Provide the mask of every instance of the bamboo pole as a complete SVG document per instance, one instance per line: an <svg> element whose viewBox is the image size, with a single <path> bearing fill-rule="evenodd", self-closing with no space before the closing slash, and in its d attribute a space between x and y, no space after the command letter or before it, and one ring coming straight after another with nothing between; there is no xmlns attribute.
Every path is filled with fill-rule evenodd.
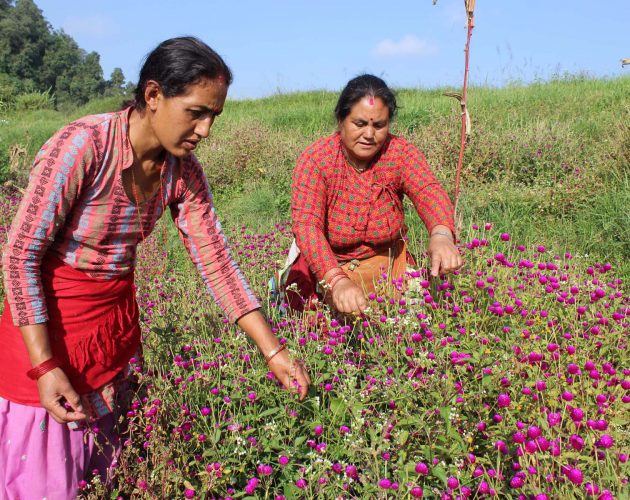
<svg viewBox="0 0 630 500"><path fill-rule="evenodd" d="M474 29L474 14L475 0L465 0L465 5L467 16L467 36L465 48L465 63L462 93L447 92L444 95L458 99L461 107L461 138L460 149L456 171L454 200L455 216L455 221L459 220L458 206L459 202L461 178L461 173L465 149L468 138L471 132L471 122L467 107L467 87L469 71L469 61L470 43L473 27Z"/></svg>

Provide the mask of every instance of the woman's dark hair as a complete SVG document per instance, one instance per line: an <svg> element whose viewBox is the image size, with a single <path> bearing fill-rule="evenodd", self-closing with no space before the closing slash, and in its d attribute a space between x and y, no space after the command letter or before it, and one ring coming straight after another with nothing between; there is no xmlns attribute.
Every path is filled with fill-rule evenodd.
<svg viewBox="0 0 630 500"><path fill-rule="evenodd" d="M380 98L385 104L389 111L389 120L393 118L397 110L396 98L392 91L383 80L375 76L367 74L363 74L350 80L342 91L338 99L335 109L335 116L338 123L343 121L350 113L353 106L364 97L369 96L375 98Z"/></svg>
<svg viewBox="0 0 630 500"><path fill-rule="evenodd" d="M196 83L205 78L209 79L222 78L227 86L231 85L233 79L231 71L223 59L212 49L202 41L194 37L178 37L163 41L147 56L140 72L139 79L135 92L134 104L141 111L146 105L144 94L147 82L152 79L159 84L165 97L173 97L184 94L188 86Z"/></svg>

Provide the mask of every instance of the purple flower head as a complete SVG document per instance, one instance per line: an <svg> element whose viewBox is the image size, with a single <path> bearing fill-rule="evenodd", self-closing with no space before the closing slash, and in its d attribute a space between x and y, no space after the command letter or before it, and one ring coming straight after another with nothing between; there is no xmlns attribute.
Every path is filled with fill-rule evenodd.
<svg viewBox="0 0 630 500"><path fill-rule="evenodd" d="M352 465L347 465L345 471L347 476L351 478L355 478L358 477L358 472L356 466Z"/></svg>
<svg viewBox="0 0 630 500"><path fill-rule="evenodd" d="M447 487L452 490L457 489L459 486L459 482L457 478L452 476L447 479Z"/></svg>
<svg viewBox="0 0 630 500"><path fill-rule="evenodd" d="M532 439L535 439L539 437L542 433L540 428L536 426L530 426L527 431L527 435Z"/></svg>
<svg viewBox="0 0 630 500"><path fill-rule="evenodd" d="M415 471L419 474L426 475L429 473L429 469L426 463L422 462L418 462L415 467Z"/></svg>
<svg viewBox="0 0 630 500"><path fill-rule="evenodd" d="M388 478L384 478L380 480L379 480L378 484L380 488L385 489L390 489L392 484L391 480L388 479Z"/></svg>
<svg viewBox="0 0 630 500"><path fill-rule="evenodd" d="M497 400L499 408L505 408L509 407L511 403L511 399L509 395L505 393L500 393Z"/></svg>
<svg viewBox="0 0 630 500"><path fill-rule="evenodd" d="M587 495L592 496L594 496L598 494L600 490L599 491L599 487L595 484L590 482L585 484L585 488Z"/></svg>
<svg viewBox="0 0 630 500"><path fill-rule="evenodd" d="M418 486L413 486L410 491L410 495L414 498L422 498L423 496L423 490L422 488Z"/></svg>
<svg viewBox="0 0 630 500"><path fill-rule="evenodd" d="M265 476L270 475L273 473L273 469L271 465L265 464L261 464L257 466L257 471L259 475L261 475Z"/></svg>
<svg viewBox="0 0 630 500"><path fill-rule="evenodd" d="M573 468L569 468L566 472L567 479L576 485L580 485L583 481L583 472L578 469L574 467Z"/></svg>
<svg viewBox="0 0 630 500"><path fill-rule="evenodd" d="M610 448L614 445L614 441L612 437L607 434L603 434L595 443L595 445L599 448L607 449Z"/></svg>
<svg viewBox="0 0 630 500"><path fill-rule="evenodd" d="M245 491L248 495L252 495L257 487L259 483L259 482L258 478L254 477L250 479L245 487Z"/></svg>
<svg viewBox="0 0 630 500"><path fill-rule="evenodd" d="M581 436L574 434L569 437L569 442L572 448L578 451L582 450L584 446L584 440Z"/></svg>
<svg viewBox="0 0 630 500"><path fill-rule="evenodd" d="M584 411L580 408L574 408L570 411L570 415L571 419L575 422L578 422L582 420L584 416Z"/></svg>
<svg viewBox="0 0 630 500"><path fill-rule="evenodd" d="M557 412L549 412L547 416L547 421L550 427L552 427L560 424L561 422L561 414Z"/></svg>

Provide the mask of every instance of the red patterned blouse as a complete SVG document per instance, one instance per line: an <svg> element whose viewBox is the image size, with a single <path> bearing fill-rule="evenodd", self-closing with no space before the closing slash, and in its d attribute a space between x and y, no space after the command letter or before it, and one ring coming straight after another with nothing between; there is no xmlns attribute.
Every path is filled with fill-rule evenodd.
<svg viewBox="0 0 630 500"><path fill-rule="evenodd" d="M133 152L128 137L129 108L119 112L85 117L64 127L46 143L36 157L29 184L11 228L7 242L3 249L2 261L6 293L15 325L20 326L47 322L48 318L40 274L40 264L45 253L50 252L68 265L98 280L118 278L133 272L136 260L136 247L143 238L150 234L165 208L169 208L182 240L210 293L231 321L261 306L230 253L213 205L211 192L201 165L193 154L180 160L167 153L162 181L164 189L138 207L129 199L122 184L122 171L133 164Z"/></svg>
<svg viewBox="0 0 630 500"><path fill-rule="evenodd" d="M407 229L404 223L403 195L408 195L429 232L437 225L444 225L454 230L452 203L430 169L423 155L412 144L397 136L389 135L379 154L369 169L359 174L348 164L343 151L339 132L331 136L319 139L305 150L299 158L293 175L292 194L292 227L297 244L317 279L321 280L326 272L342 261L373 256L380 249L406 234Z"/></svg>

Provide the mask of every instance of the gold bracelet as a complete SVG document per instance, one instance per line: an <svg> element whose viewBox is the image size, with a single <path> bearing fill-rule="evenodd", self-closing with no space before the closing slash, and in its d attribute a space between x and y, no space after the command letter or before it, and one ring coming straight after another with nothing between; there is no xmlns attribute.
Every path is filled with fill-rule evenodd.
<svg viewBox="0 0 630 500"><path fill-rule="evenodd" d="M264 356L266 364L267 363L268 364L272 358L278 354L280 352L286 349L286 345L285 344L281 344L280 346L274 349Z"/></svg>

